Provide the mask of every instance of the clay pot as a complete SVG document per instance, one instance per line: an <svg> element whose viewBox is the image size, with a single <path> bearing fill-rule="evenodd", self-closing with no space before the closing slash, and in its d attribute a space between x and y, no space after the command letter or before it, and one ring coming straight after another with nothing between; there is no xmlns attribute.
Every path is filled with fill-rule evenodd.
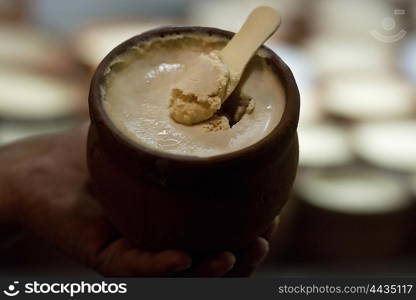
<svg viewBox="0 0 416 300"><path fill-rule="evenodd" d="M296 198L291 204L295 203L290 236L292 241L285 247L291 251L285 254L292 260L312 262L339 267L344 266L350 269L371 270L370 266L381 265L400 256L403 252L409 230L409 210L411 206L411 200L407 191L404 187L400 177L371 168L352 166L345 168L326 170L315 170L303 173L298 177L295 190Z"/></svg>
<svg viewBox="0 0 416 300"><path fill-rule="evenodd" d="M411 177L410 183L410 187L412 194L412 205L409 213L410 215L409 221L410 225L410 227L408 239L407 251L410 257L411 256L416 262L416 174L412 176Z"/></svg>
<svg viewBox="0 0 416 300"><path fill-rule="evenodd" d="M100 90L106 68L112 60L132 46L156 36L166 36L179 33L199 32L231 38L233 34L219 29L200 27L165 27L146 32L132 38L115 48L100 64L92 80L89 99L91 122L88 140L88 165L92 180L92 189L104 208L114 226L136 246L148 250L158 250L170 248L179 248L194 252L206 252L239 249L245 246L266 229L288 199L296 173L298 161L298 145L296 131L299 113L299 93L292 73L283 61L270 50L265 48L271 55L269 62L281 80L287 95L286 105L281 121L268 135L253 145L231 153L205 158L175 155L152 149L134 142L124 135L115 127L103 108Z"/></svg>

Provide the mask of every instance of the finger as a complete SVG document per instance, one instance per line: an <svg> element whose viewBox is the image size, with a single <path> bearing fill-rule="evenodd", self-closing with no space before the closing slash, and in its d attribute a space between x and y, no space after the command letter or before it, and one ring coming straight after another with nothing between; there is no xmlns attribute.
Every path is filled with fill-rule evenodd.
<svg viewBox="0 0 416 300"><path fill-rule="evenodd" d="M272 222L266 230L261 236L262 237L263 237L268 241L270 242L278 227L280 220L280 216L277 216Z"/></svg>
<svg viewBox="0 0 416 300"><path fill-rule="evenodd" d="M105 276L118 277L146 277L165 276L172 273L182 271L190 268L192 261L190 255L178 250L168 250L160 252L148 252L134 248L124 239L119 239L111 244L99 253L97 257L95 266L96 270Z"/></svg>
<svg viewBox="0 0 416 300"><path fill-rule="evenodd" d="M183 274L183 277L220 277L226 274L230 270L232 269L236 261L235 256L230 252L222 252L209 257L205 258L196 266Z"/></svg>
<svg viewBox="0 0 416 300"><path fill-rule="evenodd" d="M264 260L268 253L269 249L269 242L265 239L261 237L258 237L255 242L253 242L247 250L242 254L241 259L241 263L244 264L256 266L262 262Z"/></svg>
<svg viewBox="0 0 416 300"><path fill-rule="evenodd" d="M258 237L255 242L251 243L249 247L242 251L237 258L237 263L233 269L227 274L227 277L246 277L251 275L257 267L266 257L269 250L269 242L262 237Z"/></svg>

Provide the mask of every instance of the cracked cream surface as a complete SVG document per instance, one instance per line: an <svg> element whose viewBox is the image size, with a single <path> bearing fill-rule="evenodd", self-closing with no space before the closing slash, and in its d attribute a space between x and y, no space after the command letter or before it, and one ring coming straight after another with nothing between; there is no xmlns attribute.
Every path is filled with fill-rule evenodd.
<svg viewBox="0 0 416 300"><path fill-rule="evenodd" d="M214 50L219 50L223 48L226 42L224 38L202 34L190 33L188 34L177 34L154 39L131 48L124 54L114 59L106 73L105 84L101 87L104 107L108 115L116 127L130 139L145 146L164 152L189 156L208 157L232 152L249 146L259 141L273 129L280 121L285 105L285 93L280 81L264 58L267 54L260 49L248 65L239 86L236 92L255 100L255 109L248 114L243 114L241 119L230 128L227 118L222 115L216 115L207 121L190 126L177 123L170 117L169 102L172 90L177 83L186 79L189 69L195 65L194 61Z"/></svg>

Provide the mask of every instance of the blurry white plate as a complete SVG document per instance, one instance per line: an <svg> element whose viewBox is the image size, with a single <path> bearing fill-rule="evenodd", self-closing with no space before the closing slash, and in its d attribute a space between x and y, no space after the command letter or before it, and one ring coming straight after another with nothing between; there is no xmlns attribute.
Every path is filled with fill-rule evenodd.
<svg viewBox="0 0 416 300"><path fill-rule="evenodd" d="M322 123L316 124L309 124L302 126L298 129L299 143L299 162L300 166L306 167L321 168L343 166L353 161L353 155L351 151L347 132L341 127L332 124Z"/></svg>
<svg viewBox="0 0 416 300"><path fill-rule="evenodd" d="M14 68L0 68L0 116L7 119L39 120L57 118L63 117L72 114L77 109L79 98L77 87L68 82L57 79L53 77L25 71Z"/></svg>
<svg viewBox="0 0 416 300"><path fill-rule="evenodd" d="M328 112L341 117L352 120L369 120L392 119L410 117L416 112L416 88L404 79L398 76L385 72L372 73L366 73L340 74L327 79L324 84L321 97L322 105Z"/></svg>
<svg viewBox="0 0 416 300"><path fill-rule="evenodd" d="M407 121L371 122L356 126L352 132L353 143L353 147L357 155L376 166L397 171L408 172L416 172L416 121L411 120Z"/></svg>
<svg viewBox="0 0 416 300"><path fill-rule="evenodd" d="M369 169L352 168L348 169L341 169L329 171L313 171L307 172L298 177L296 188L298 192L303 199L320 208L337 212L355 214L379 214L397 211L406 208L411 202L406 188L399 179L388 175L385 173L376 171Z"/></svg>

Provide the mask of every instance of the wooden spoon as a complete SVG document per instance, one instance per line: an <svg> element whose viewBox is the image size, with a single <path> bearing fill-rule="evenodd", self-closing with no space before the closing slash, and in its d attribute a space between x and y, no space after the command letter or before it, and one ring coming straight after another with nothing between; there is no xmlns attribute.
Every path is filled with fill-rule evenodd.
<svg viewBox="0 0 416 300"><path fill-rule="evenodd" d="M279 13L273 8L266 6L261 6L252 11L241 28L220 52L219 55L223 63L227 66L230 71L231 80L227 87L225 99L231 94L236 87L248 62L258 49L279 27L281 23L281 18Z"/></svg>

